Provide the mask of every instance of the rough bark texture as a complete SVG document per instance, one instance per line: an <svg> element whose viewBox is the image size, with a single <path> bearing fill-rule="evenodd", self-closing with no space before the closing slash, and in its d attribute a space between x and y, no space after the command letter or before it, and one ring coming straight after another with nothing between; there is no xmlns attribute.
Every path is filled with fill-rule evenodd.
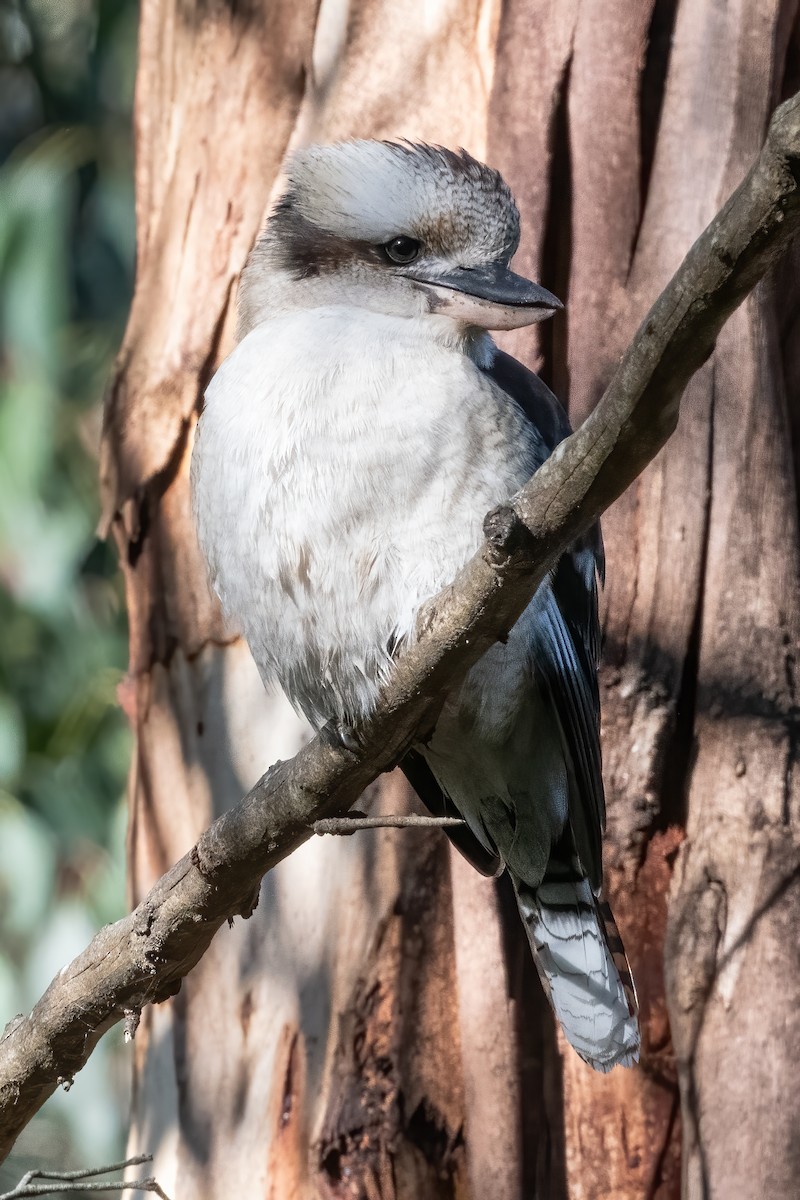
<svg viewBox="0 0 800 1200"><path fill-rule="evenodd" d="M254 919L219 937L176 999L146 1011L137 1039L133 1148L156 1152L155 1174L171 1197L505 1198L668 1198L679 1194L678 1076L682 1091L687 1195L732 1198L795 1196L800 1142L792 1069L798 1050L796 705L793 666L798 634L796 473L797 285L791 270L757 292L723 334L714 357L693 381L677 435L605 521L610 580L605 599L604 748L609 796L609 883L639 985L646 1042L640 1069L600 1079L556 1043L503 892L458 868L450 882L439 834L390 832L309 843L267 878ZM465 147L503 169L519 198L526 233L519 263L568 302L567 320L513 339L513 349L541 369L579 420L593 407L635 326L692 241L757 153L769 110L797 77L796 0L591 0L438 1L416 9L377 0L225 3L221 0L144 0L137 104L139 260L137 293L107 420L105 498L125 566L131 621L131 676L123 699L139 734L131 797L131 884L135 899L273 759L290 755L304 735L277 698L264 699L246 650L224 630L209 600L189 525L186 478L192 431L204 383L229 345L235 279L258 228L283 154L293 141L349 135L419 137ZM403 785L389 779L376 801L388 811L406 801ZM666 997L662 960L670 887Z"/></svg>
<svg viewBox="0 0 800 1200"><path fill-rule="evenodd" d="M676 1075L662 977L663 929L673 864L681 843L668 946L670 1012L682 1075L689 1196L791 1196L800 1176L798 1108L792 1101L773 1114L777 1095L790 1095L791 1050L798 1037L796 940L785 932L799 912L790 881L798 852L792 750L796 715L791 668L798 634L796 497L778 326L781 313L796 312L796 282L786 276L782 289L761 287L725 330L712 360L690 383L677 433L650 469L608 513L604 525L610 572L605 597L604 754L609 806L608 865L613 904L628 944L642 1002L645 1043L641 1072L598 1079L564 1056L565 1152L570 1197L675 1195L679 1177ZM568 37L564 28L570 5L542 5L543 25L533 28L530 5L523 0L508 7L510 88L503 92L489 153L523 195L538 197L530 216L547 234L538 260L549 286L567 301L566 336L540 346L521 333L514 348L540 363L578 421L590 411L641 313L752 157L771 106L794 85L796 50L785 59L798 6L695 0L574 4ZM739 948L738 979L723 995L718 977L726 945L732 946L775 891L775 904ZM528 123L543 107L552 113L548 157ZM542 98L541 58L547 60L551 90ZM727 888L737 904L722 917Z"/></svg>
<svg viewBox="0 0 800 1200"><path fill-rule="evenodd" d="M491 6L451 0L430 10L422 28L401 5L283 4L151 0L143 5L137 114L140 247L139 284L107 428L123 433L108 458L108 499L127 570L132 637L130 702L139 736L131 803L131 877L134 900L194 840L209 818L237 799L272 760L292 754L304 735L279 698L264 699L245 650L230 640L210 605L188 525L186 474L194 422L204 383L230 344L234 282L267 207L280 161L290 144L354 133L448 138L482 151L491 55ZM136 1091L133 1142L154 1145L163 1186L175 1199L229 1195L372 1197L466 1195L463 1114L448 864L440 834L389 832L307 845L265 884L254 920L220 939L169 1009L147 1010L136 1043ZM378 801L397 811L410 801L405 784L393 779ZM436 904L405 913L415 885ZM116 478L119 459L129 464L130 477Z"/></svg>

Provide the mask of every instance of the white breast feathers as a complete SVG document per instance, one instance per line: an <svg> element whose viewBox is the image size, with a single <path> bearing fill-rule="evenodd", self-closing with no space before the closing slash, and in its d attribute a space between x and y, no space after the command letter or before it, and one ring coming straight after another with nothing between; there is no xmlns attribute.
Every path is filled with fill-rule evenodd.
<svg viewBox="0 0 800 1200"><path fill-rule="evenodd" d="M482 519L488 509L512 495L543 457L534 432L512 401L483 374L454 339L452 322L392 317L348 307L326 307L280 315L254 328L225 362L209 385L192 463L193 500L200 539L221 604L245 636L264 680L275 678L317 728L330 718L347 724L370 710L398 642L412 635L419 604L451 580L480 542Z"/></svg>

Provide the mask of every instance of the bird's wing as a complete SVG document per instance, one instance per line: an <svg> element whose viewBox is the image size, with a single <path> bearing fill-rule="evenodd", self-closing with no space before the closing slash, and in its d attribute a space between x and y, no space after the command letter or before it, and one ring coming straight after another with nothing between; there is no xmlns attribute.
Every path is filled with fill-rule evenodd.
<svg viewBox="0 0 800 1200"><path fill-rule="evenodd" d="M550 579L550 589L539 597L539 613L531 647L538 685L551 702L557 716L570 779L569 818L574 845L580 864L595 889L599 889L602 876L601 838L605 820L605 810L599 734L599 698L596 672L601 644L597 602L597 579L604 576L604 556L600 529L598 523L564 553ZM500 352L486 373L520 408L537 429L549 453L572 431L564 410L544 382L507 354Z"/></svg>
<svg viewBox="0 0 800 1200"><path fill-rule="evenodd" d="M409 783L420 799L434 816L462 817L461 813L437 781L429 765L418 751L412 750L407 752L399 765ZM472 865L485 876L494 877L502 868L502 860L483 845L465 823L463 827L448 827L444 829L449 839Z"/></svg>

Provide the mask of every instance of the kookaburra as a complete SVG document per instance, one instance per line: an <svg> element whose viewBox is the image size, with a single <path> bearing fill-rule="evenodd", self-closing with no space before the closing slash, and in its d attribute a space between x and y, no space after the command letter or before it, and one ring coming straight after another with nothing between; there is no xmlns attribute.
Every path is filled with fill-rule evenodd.
<svg viewBox="0 0 800 1200"><path fill-rule="evenodd" d="M264 681L276 681L317 730L327 723L344 733L370 713L399 648L413 638L419 608L453 578L481 543L485 513L512 496L570 431L557 399L533 373L498 349L487 331L522 327L551 316L562 305L549 292L508 269L520 235L518 208L500 174L465 154L423 144L352 141L297 152L287 167L287 185L244 269L240 287L238 344L209 384L192 460L193 501L200 541L223 609L244 634ZM485 873L508 871L542 982L568 1040L585 1060L601 1071L637 1060L639 1043L635 996L621 941L601 892L604 803L599 737L597 576L603 573L602 541L597 527L564 554L502 644L493 645L446 701L431 739L410 751L400 766L433 813L459 813L467 824L452 835L462 851Z"/></svg>

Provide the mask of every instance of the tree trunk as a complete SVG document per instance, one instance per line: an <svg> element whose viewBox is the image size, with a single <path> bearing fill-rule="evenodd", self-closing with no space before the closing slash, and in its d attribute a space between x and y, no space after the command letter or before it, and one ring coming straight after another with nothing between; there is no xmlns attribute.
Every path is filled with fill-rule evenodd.
<svg viewBox="0 0 800 1200"><path fill-rule="evenodd" d="M638 982L645 1039L640 1067L599 1078L556 1038L508 892L452 860L440 834L392 830L311 841L267 878L255 916L220 935L175 999L145 1012L136 1040L132 1152L154 1151L159 1181L174 1200L229 1196L345 1200L666 1199L680 1194L682 1125L685 1195L728 1199L796 1196L800 1142L791 1068L800 1050L796 724L793 665L798 633L795 383L800 382L797 272L789 266L760 288L726 328L713 358L692 382L677 435L608 517L603 684L609 888ZM246 648L223 624L209 596L189 517L187 476L194 426L208 378L230 348L237 275L268 207L283 156L293 145L345 136L402 136L464 146L505 172L524 217L520 266L568 301L567 318L507 337L506 345L545 375L579 422L593 406L644 310L757 152L771 107L798 84L797 0L504 0L434 0L418 7L364 0L143 0L136 109L139 260L136 295L106 414L103 467L106 513L123 557L131 625L131 670L121 697L138 735L131 777L130 875L133 900L276 758L291 755L306 733L280 696L265 696ZM395 811L415 801L395 774L373 789L376 810Z"/></svg>

